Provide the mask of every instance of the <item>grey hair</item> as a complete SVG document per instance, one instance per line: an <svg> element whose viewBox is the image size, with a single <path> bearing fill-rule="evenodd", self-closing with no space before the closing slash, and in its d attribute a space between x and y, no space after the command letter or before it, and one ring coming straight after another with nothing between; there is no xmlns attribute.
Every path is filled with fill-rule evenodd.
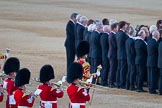
<svg viewBox="0 0 162 108"><path fill-rule="evenodd" d="M102 27L102 24L100 20L96 19L95 24L96 22L96 28L100 27L101 25Z"/></svg>
<svg viewBox="0 0 162 108"><path fill-rule="evenodd" d="M81 15L79 13L76 17L77 20L80 20Z"/></svg>
<svg viewBox="0 0 162 108"><path fill-rule="evenodd" d="M150 33L154 33L152 32L158 29L157 28L156 25L151 25L149 29Z"/></svg>
<svg viewBox="0 0 162 108"><path fill-rule="evenodd" d="M85 16L81 16L79 21L81 22L79 23L84 23L82 22L88 21L88 18Z"/></svg>
<svg viewBox="0 0 162 108"><path fill-rule="evenodd" d="M158 30L156 30L152 32L152 36L154 37L160 34Z"/></svg>
<svg viewBox="0 0 162 108"><path fill-rule="evenodd" d="M104 25L103 28L104 33L105 31L110 29L110 26L108 25Z"/></svg>

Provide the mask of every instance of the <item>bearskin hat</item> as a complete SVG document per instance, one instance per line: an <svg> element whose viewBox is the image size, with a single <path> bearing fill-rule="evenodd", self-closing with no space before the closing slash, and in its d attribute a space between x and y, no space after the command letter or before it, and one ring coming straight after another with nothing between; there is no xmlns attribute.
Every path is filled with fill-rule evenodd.
<svg viewBox="0 0 162 108"><path fill-rule="evenodd" d="M72 62L74 63L71 63L68 69L67 76L66 80L67 80L68 83L71 83L75 80L79 78L80 79L82 79L83 75L83 70L82 65L76 62Z"/></svg>
<svg viewBox="0 0 162 108"><path fill-rule="evenodd" d="M4 73L8 75L9 74L12 72L17 72L18 71L20 67L20 63L18 58L14 57L11 57L7 59L3 67Z"/></svg>
<svg viewBox="0 0 162 108"><path fill-rule="evenodd" d="M53 67L50 65L45 65L41 68L40 72L40 76L39 76L41 84L42 83L44 83L50 80L55 78L54 71Z"/></svg>
<svg viewBox="0 0 162 108"><path fill-rule="evenodd" d="M81 41L78 46L77 49L77 57L79 58L89 53L89 45L88 41Z"/></svg>
<svg viewBox="0 0 162 108"><path fill-rule="evenodd" d="M18 87L23 86L21 85L29 84L30 77L30 73L29 69L25 68L21 69L20 69L17 74L15 80L15 85Z"/></svg>

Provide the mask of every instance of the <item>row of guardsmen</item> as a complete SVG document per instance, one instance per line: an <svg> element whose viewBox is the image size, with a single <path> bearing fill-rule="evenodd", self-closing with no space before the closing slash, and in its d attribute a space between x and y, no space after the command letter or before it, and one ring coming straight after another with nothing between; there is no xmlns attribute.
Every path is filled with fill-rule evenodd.
<svg viewBox="0 0 162 108"><path fill-rule="evenodd" d="M4 65L3 70L5 74L5 78L2 78L4 81L0 88L0 102L2 102L4 97L4 91L5 89L7 93L6 108L32 108L34 104L36 95L37 96L39 96L41 100L40 101L40 108L57 108L57 98L62 98L64 95L63 89L59 86L53 86L52 79L54 79L55 78L54 71L53 67L51 65L47 64L43 66L40 70L39 79L40 84L37 89L34 93L29 93L29 92L26 86L30 81L31 73L29 69L25 68L20 69L20 62L18 58L14 57L10 57L5 61ZM69 67L67 74L66 81L70 84L67 88L67 92L70 101L69 108L86 108L86 102L90 100L89 87L86 87L82 85L81 80L86 80L90 78L90 76L94 75L90 75L89 71L88 71L90 67L87 67L85 71L80 63L82 62L73 62ZM82 51L77 55L81 57L81 58L86 56L88 54L89 50L89 45L85 40L78 45L77 51L78 50ZM87 73L82 73L85 72Z"/></svg>
<svg viewBox="0 0 162 108"><path fill-rule="evenodd" d="M118 21L114 19L109 20L105 18L102 22L98 20L95 21L91 19L88 20L88 18L77 13L72 13L69 22L67 23L66 30L66 39L64 45L66 49L67 65L67 69L72 62L75 61L75 57L77 56L77 61L86 69L87 65L87 61L90 65L90 71L93 76L96 71L98 65L102 65L101 76L101 86L107 86L113 88L117 88L130 90L140 92L147 92L142 87L147 86L149 91L148 92L152 94L157 94L162 95L162 36L162 20L158 20L156 25L151 25L150 27L146 25L138 25L135 30L130 24L125 21ZM78 44L82 41L87 41L90 46L88 57L80 58L77 53L82 51L77 51ZM155 91L159 88L159 92ZM92 83L94 83L94 79Z"/></svg>

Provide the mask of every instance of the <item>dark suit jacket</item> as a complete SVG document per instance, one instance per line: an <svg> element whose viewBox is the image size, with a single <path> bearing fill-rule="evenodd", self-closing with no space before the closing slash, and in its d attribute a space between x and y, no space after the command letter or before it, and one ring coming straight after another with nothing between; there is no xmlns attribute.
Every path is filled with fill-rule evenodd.
<svg viewBox="0 0 162 108"><path fill-rule="evenodd" d="M145 42L149 42L152 38L152 35L150 34L151 35L147 36L145 40L147 41Z"/></svg>
<svg viewBox="0 0 162 108"><path fill-rule="evenodd" d="M87 28L85 28L83 34L83 40L88 41L88 34L89 32Z"/></svg>
<svg viewBox="0 0 162 108"><path fill-rule="evenodd" d="M100 40L102 51L102 61L104 61L108 59L108 55L107 57L109 48L108 38L110 36L106 33L103 33L100 38Z"/></svg>
<svg viewBox="0 0 162 108"><path fill-rule="evenodd" d="M67 48L67 46L74 47L75 47L75 35L74 28L75 24L71 21L70 20L67 24L66 29L66 39L64 44Z"/></svg>
<svg viewBox="0 0 162 108"><path fill-rule="evenodd" d="M147 58L147 46L143 40L139 39L138 38L135 42L135 49L136 53L135 64L139 65L146 66Z"/></svg>
<svg viewBox="0 0 162 108"><path fill-rule="evenodd" d="M135 65L135 59L136 55L135 48L135 40L131 38L128 38L126 41L125 45L126 49L127 57L127 64L130 65Z"/></svg>
<svg viewBox="0 0 162 108"><path fill-rule="evenodd" d="M79 25L79 23L76 23L74 27L75 40L75 47L77 50L77 29Z"/></svg>
<svg viewBox="0 0 162 108"><path fill-rule="evenodd" d="M111 59L117 59L117 47L116 38L116 34L115 34L111 32L109 35L109 40L108 38L109 43L108 41L109 45L108 58Z"/></svg>
<svg viewBox="0 0 162 108"><path fill-rule="evenodd" d="M148 52L147 61L147 67L157 67L158 59L158 44L159 44L156 40L152 38L152 39L148 41L147 46L147 54Z"/></svg>
<svg viewBox="0 0 162 108"><path fill-rule="evenodd" d="M159 44L158 51L158 67L161 68L162 68L162 40Z"/></svg>
<svg viewBox="0 0 162 108"><path fill-rule="evenodd" d="M101 58L101 52L102 54L101 50L100 39L100 33L97 32L97 31L93 31L95 32L92 32L90 42L92 52L91 50L91 57L93 58L97 58L95 59L100 58Z"/></svg>
<svg viewBox="0 0 162 108"><path fill-rule="evenodd" d="M121 30L119 30L116 35L117 39L117 49L118 47L117 52L117 59L120 60L126 60L127 59L126 52L125 43L127 39L128 38L129 38L126 33Z"/></svg>
<svg viewBox="0 0 162 108"><path fill-rule="evenodd" d="M79 24L76 29L77 31L76 39L77 43L77 46L80 42L81 41L83 40L83 35L85 28L85 27Z"/></svg>

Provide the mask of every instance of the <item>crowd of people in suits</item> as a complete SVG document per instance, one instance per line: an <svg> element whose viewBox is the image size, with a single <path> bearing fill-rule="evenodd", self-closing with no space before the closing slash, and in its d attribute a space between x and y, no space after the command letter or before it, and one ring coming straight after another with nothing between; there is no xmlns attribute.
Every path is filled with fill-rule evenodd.
<svg viewBox="0 0 162 108"><path fill-rule="evenodd" d="M148 87L148 92L151 94L157 94L162 95L162 36L162 20L158 20L156 24L151 26L145 25L137 25L134 30L131 24L125 21L118 21L115 19L109 19L105 18L101 21L97 19L98 20L89 19L85 16L81 16L80 14L76 13L72 13L69 21L66 27L66 38L65 43L67 62L67 71L70 64L74 62L76 57L78 44L82 41L87 41L89 44L89 52L87 56L86 60L90 65L90 74L96 73L97 69L97 66L102 65L101 78L101 85L106 86L112 88L117 88L130 90L140 92L146 92L146 89L143 89L143 87Z"/></svg>

